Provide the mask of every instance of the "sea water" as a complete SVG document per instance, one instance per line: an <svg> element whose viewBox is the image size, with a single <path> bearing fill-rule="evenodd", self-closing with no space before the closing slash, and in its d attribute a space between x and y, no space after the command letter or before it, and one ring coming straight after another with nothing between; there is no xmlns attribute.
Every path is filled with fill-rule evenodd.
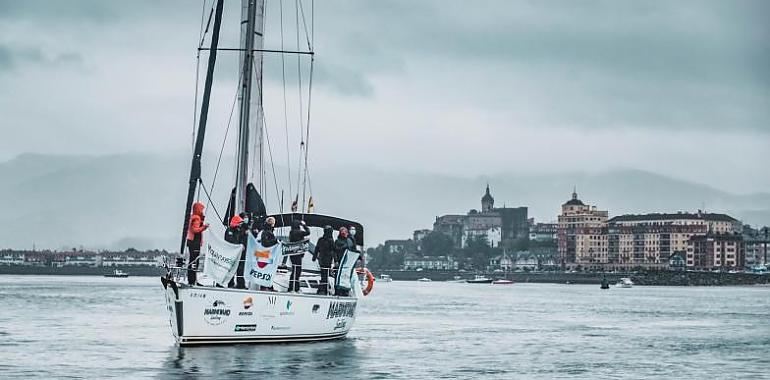
<svg viewBox="0 0 770 380"><path fill-rule="evenodd" d="M381 379L488 378L591 379L770 378L770 287L641 287L600 290L598 285L521 284L508 285L402 282L376 284L373 293L359 304L357 322L347 339L329 342L296 344L177 347L172 339L160 280L148 277L116 278L55 276L0 276L0 378L210 378Z"/></svg>

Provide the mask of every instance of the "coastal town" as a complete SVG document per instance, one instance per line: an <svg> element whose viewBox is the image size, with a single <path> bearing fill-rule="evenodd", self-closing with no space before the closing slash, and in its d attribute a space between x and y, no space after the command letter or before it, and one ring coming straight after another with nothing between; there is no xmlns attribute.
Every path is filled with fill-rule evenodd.
<svg viewBox="0 0 770 380"><path fill-rule="evenodd" d="M611 216L608 211L582 201L574 188L570 198L563 202L560 214L551 222L540 222L528 217L528 207L495 207L495 200L488 185L481 199L481 210L472 209L463 215L444 215L436 217L432 229L415 230L411 239L389 240L367 251L371 267L379 269L432 271L463 270L497 272L520 271L604 272L659 271L709 271L762 273L766 271L768 243L768 227L755 228L724 213L676 211L665 213L631 214Z"/></svg>
<svg viewBox="0 0 770 380"><path fill-rule="evenodd" d="M435 217L432 229L414 230L412 238L387 240L366 250L366 262L373 270L382 271L509 273L521 272L596 273L626 273L642 271L739 272L763 274L767 272L768 231L768 227L753 227L723 213L677 211L668 213L631 214L610 216L610 212L580 200L576 189L561 206L561 211L552 222L540 222L528 216L528 207L496 207L491 188L487 186L481 198L480 209L471 209L465 214L449 214ZM97 274L117 268L126 268L133 273L155 275L173 254L165 250L138 250L130 248L123 251L95 250L73 248L69 250L0 250L0 273Z"/></svg>

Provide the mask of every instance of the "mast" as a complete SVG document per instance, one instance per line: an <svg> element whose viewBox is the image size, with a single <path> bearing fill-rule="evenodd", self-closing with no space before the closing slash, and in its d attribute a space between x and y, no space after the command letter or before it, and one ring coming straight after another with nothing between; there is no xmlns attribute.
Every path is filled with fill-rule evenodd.
<svg viewBox="0 0 770 380"><path fill-rule="evenodd" d="M262 53L253 51L263 48L264 14L264 0L242 0L240 50L240 65L241 85L238 96L239 108L239 128L236 158L236 187L235 212L239 213L245 211L246 201L246 188L250 180L257 183L257 187L260 193L264 192L262 175L263 171L262 128Z"/></svg>
<svg viewBox="0 0 770 380"><path fill-rule="evenodd" d="M214 22L206 77L204 87L198 129L196 135L196 140L192 159L189 183L180 249L180 256L184 253L186 239L192 206L198 181L200 180L201 170L201 160L207 120L213 78L213 74L216 61L217 52L223 8L223 0L218 0L216 6Z"/></svg>

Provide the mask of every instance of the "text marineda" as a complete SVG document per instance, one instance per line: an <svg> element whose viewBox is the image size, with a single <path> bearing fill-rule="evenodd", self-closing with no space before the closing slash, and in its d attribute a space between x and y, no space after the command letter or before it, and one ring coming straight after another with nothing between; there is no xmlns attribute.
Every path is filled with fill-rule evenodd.
<svg viewBox="0 0 770 380"><path fill-rule="evenodd" d="M213 315L229 316L231 312L232 311L228 308L218 308L214 307L216 308L206 308L204 311L204 316L215 316Z"/></svg>
<svg viewBox="0 0 770 380"><path fill-rule="evenodd" d="M328 310L326 319L329 319L341 317L353 317L355 313L356 306L356 302L331 302Z"/></svg>

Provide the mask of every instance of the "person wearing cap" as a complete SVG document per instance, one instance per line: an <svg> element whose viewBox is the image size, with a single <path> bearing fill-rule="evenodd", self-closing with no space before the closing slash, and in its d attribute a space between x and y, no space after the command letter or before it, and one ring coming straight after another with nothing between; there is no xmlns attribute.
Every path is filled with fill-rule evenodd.
<svg viewBox="0 0 770 380"><path fill-rule="evenodd" d="M225 233L225 240L230 243L243 245L245 247L247 243L247 237L246 232L248 228L248 225L241 215L234 215L231 219L228 227ZM233 288L245 289L244 271L245 261L244 250L239 257L238 264L234 278L230 280L228 287Z"/></svg>
<svg viewBox="0 0 770 380"><path fill-rule="evenodd" d="M188 284L193 285L197 284L197 277L198 259L200 252L202 241L202 232L206 230L210 225L204 223L205 218L204 211L204 205L199 202L195 202L192 206L192 213L189 220L188 228L186 237L186 241L189 252L189 256L187 270Z"/></svg>
<svg viewBox="0 0 770 380"><path fill-rule="evenodd" d="M289 284L289 292L300 292L300 278L302 267L302 261L305 251L292 254L290 258L292 265L292 272ZM289 233L289 243L298 243L306 239L310 232L303 221L295 220L292 223L291 229Z"/></svg>
<svg viewBox="0 0 770 380"><path fill-rule="evenodd" d="M333 227L326 225L323 230L323 235L317 240L313 254L312 260L314 261L318 260L320 271L320 283L317 293L323 295L328 294L328 280L331 267L335 257L333 233Z"/></svg>
<svg viewBox="0 0 770 380"><path fill-rule="evenodd" d="M261 233L259 241L263 247L268 248L278 244L278 241L274 234L275 218L273 217L268 217L265 221ZM260 290L274 291L274 288L271 286L268 287L264 286L260 286Z"/></svg>

